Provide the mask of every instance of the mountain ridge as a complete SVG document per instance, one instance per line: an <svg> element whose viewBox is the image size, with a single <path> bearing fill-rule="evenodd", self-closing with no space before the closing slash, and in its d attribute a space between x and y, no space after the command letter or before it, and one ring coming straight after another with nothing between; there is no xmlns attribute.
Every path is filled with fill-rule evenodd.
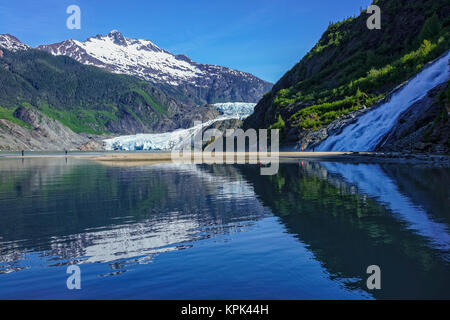
<svg viewBox="0 0 450 320"><path fill-rule="evenodd" d="M97 35L89 38L83 42L76 40L68 40L48 45L39 45L37 49L46 51L54 55L66 55L84 64L93 65L107 70L111 72L131 75L150 82L155 85L164 88L174 96L185 102L197 104L202 104L222 102L258 102L264 93L271 89L272 84L256 77L252 74L216 65L203 64L195 62L185 55L181 54L176 55L158 47L155 43L149 40L130 38L125 37L116 29L105 35Z"/></svg>
<svg viewBox="0 0 450 320"><path fill-rule="evenodd" d="M31 49L31 47L27 45L22 42L17 38L14 36L10 34L0 34L0 47L2 47L10 51L16 52L18 51Z"/></svg>
<svg viewBox="0 0 450 320"><path fill-rule="evenodd" d="M103 134L107 133L122 134L131 134L147 132L163 132L191 126L195 120L209 120L217 116L218 112L211 107L193 107L178 101L162 90L157 88L150 83L131 76L111 73L97 67L84 65L67 56L54 56L46 52L34 49L13 51L5 49L0 59L0 108L14 120L13 113L17 108L22 107L35 109L67 126L76 133Z"/></svg>

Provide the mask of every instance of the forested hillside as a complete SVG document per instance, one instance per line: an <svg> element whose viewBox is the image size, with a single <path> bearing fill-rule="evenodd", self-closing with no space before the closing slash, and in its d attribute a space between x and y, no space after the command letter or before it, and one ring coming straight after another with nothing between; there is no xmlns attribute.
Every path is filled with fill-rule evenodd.
<svg viewBox="0 0 450 320"><path fill-rule="evenodd" d="M369 30L365 24L369 16L364 10L358 17L351 17L337 23L330 24L316 45L288 72L276 83L271 92L265 95L255 108L255 113L244 122L245 128L280 128L285 143L298 141L303 133L314 131L351 112L364 107L370 107L396 87L420 71L426 63L436 58L450 48L450 2L446 0L425 1L421 0L377 0L373 2L381 8L381 29Z"/></svg>
<svg viewBox="0 0 450 320"><path fill-rule="evenodd" d="M0 58L0 118L27 127L26 123L14 116L14 112L20 107L37 109L43 114L58 121L78 133L82 132L96 134L112 133L123 134L174 130L181 127L189 127L194 119L208 119L214 117L214 112L207 109L191 107L176 101L163 91L146 82L130 76L114 74L95 67L84 65L66 56L54 56L45 52L31 49L24 51L13 52L3 49Z"/></svg>

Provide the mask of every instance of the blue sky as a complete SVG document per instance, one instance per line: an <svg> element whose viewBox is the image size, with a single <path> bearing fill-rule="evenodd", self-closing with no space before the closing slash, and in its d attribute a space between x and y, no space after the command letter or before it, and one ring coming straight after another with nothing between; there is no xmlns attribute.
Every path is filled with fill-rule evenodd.
<svg viewBox="0 0 450 320"><path fill-rule="evenodd" d="M365 8L372 2L368 0L320 0L316 1L306 0L154 0L109 0L67 0L13 0L0 3L0 33L10 33L31 46L59 42L70 38L82 41L97 34L105 34L114 29L121 31L127 37L150 39L159 46L176 54L186 54L197 62L221 65L248 72L268 81L275 82L298 61L318 40L330 21L338 21L350 16L359 14L360 8ZM67 30L66 25L67 16L66 8L74 3L81 8L81 30Z"/></svg>

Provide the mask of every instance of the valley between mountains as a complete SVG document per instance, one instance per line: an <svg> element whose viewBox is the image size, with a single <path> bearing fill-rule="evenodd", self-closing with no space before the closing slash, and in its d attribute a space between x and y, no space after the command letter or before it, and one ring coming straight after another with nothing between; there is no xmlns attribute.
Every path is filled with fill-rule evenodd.
<svg viewBox="0 0 450 320"><path fill-rule="evenodd" d="M314 47L274 85L247 73L219 66L198 63L183 55L174 55L149 40L130 38L115 30L105 35L96 35L84 41L70 40L31 48L10 34L0 34L0 150L100 149L106 145L115 150L163 149L177 143L173 140L196 131L195 121L201 121L216 128L279 129L283 150L358 151L400 151L450 154L450 90L449 86L450 6L447 0L374 0L382 12L382 29L369 30L366 25L367 14L363 9L360 14L329 25Z"/></svg>
<svg viewBox="0 0 450 320"><path fill-rule="evenodd" d="M196 63L185 56L174 55L158 47L150 41L126 38L119 32L115 30L106 35L90 38L83 43L73 40L51 45L43 45L33 49L10 34L0 35L0 138L0 150L47 150L74 149L101 149L103 137L144 133L161 133L193 127L195 121L210 121L225 113L213 103L239 103L229 107L234 110L239 104L252 107L273 85L250 74L223 67Z"/></svg>

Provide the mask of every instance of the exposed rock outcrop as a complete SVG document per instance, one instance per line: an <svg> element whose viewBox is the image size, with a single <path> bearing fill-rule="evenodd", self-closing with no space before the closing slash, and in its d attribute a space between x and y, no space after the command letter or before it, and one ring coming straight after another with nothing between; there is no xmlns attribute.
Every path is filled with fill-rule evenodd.
<svg viewBox="0 0 450 320"><path fill-rule="evenodd" d="M450 110L449 102L441 98L446 89L448 91L449 81L429 91L424 98L418 101L401 114L397 122L393 128L378 145L377 150L382 151L403 151L435 153L450 153L450 122L448 119L448 114Z"/></svg>
<svg viewBox="0 0 450 320"><path fill-rule="evenodd" d="M288 137L285 139L292 142L295 141L296 146L299 150L301 148L305 149L309 148L311 149L318 145L328 137L333 135L338 134L348 125L356 121L359 116L360 116L371 109L363 107L363 108L350 113L340 118L335 120L328 125L320 128L316 131L310 130L301 131L296 128L291 128Z"/></svg>
<svg viewBox="0 0 450 320"><path fill-rule="evenodd" d="M90 140L90 141L80 146L79 149L81 151L91 151L102 150L103 148L101 144L100 143L93 140Z"/></svg>
<svg viewBox="0 0 450 320"><path fill-rule="evenodd" d="M29 128L20 125L0 118L0 150L45 150L49 151L72 150L77 150L83 145L89 145L91 151L94 145L92 140L74 132L57 121L49 118L36 110L23 107L19 107L14 113L15 117L27 124Z"/></svg>

